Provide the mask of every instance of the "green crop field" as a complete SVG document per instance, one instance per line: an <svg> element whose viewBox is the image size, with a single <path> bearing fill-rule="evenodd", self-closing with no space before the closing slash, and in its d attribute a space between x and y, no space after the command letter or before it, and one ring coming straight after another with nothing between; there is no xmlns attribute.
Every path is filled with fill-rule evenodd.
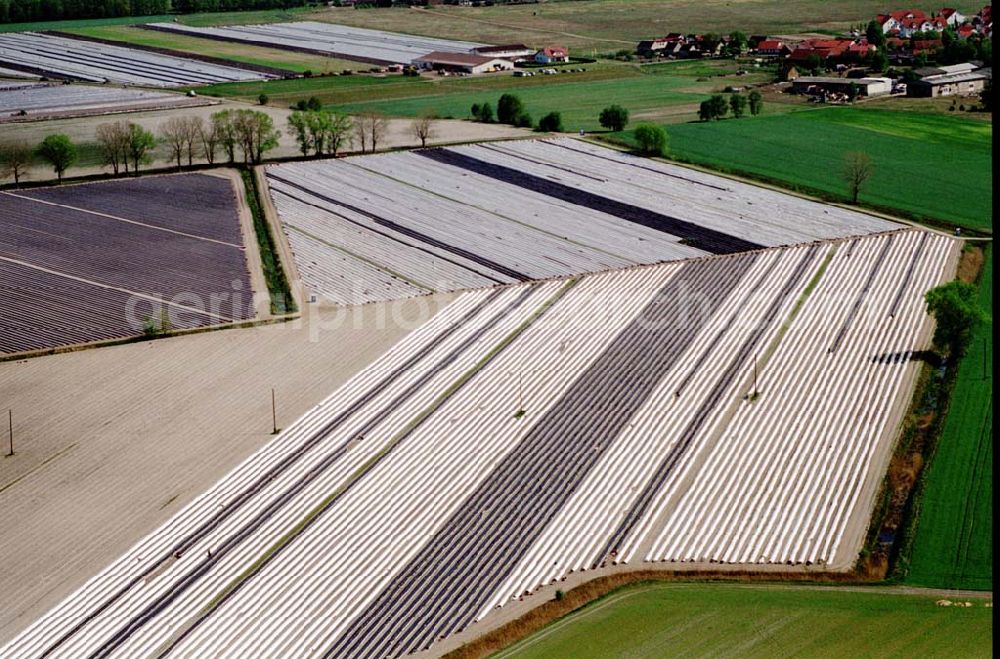
<svg viewBox="0 0 1000 659"><path fill-rule="evenodd" d="M226 59L244 63L268 66L296 72L311 71L318 74L358 68L364 65L349 61L315 55L311 55L271 48L232 43L149 30L127 25L85 27L63 30L86 37L118 41L144 46L170 49Z"/></svg>
<svg viewBox="0 0 1000 659"><path fill-rule="evenodd" d="M992 589L992 328L992 323L987 323L978 330L961 364L949 411L933 461L930 465L906 582L917 585L954 588ZM988 249L980 287L980 303L984 311L992 317L992 249Z"/></svg>
<svg viewBox="0 0 1000 659"><path fill-rule="evenodd" d="M934 218L944 223L992 231L992 124L955 115L902 112L858 106L809 109L769 116L704 123L696 122L668 126L671 155L695 163L739 173L761 176L780 183L847 197L846 185L840 175L844 154L850 151L868 152L874 165L874 174L861 192L861 201Z"/></svg>
<svg viewBox="0 0 1000 659"><path fill-rule="evenodd" d="M672 121L678 116L690 118L696 111L697 105L707 93L723 89L726 85L741 84L765 77L766 73L756 72L740 78L724 76L735 72L736 68L731 61L676 64L653 67L645 67L608 63L584 66L585 73L563 73L517 78L508 75L485 78L449 78L427 81L422 88L408 90L414 93L405 98L364 99L359 101L337 100L332 104L336 109L349 112L373 110L396 116L416 116L430 110L443 117L469 118L472 103L489 102L495 106L501 94L509 92L521 97L528 112L535 120L552 111L561 112L565 130L572 132L602 130L597 119L601 110L612 103L621 104L629 110L634 121Z"/></svg>
<svg viewBox="0 0 1000 659"><path fill-rule="evenodd" d="M749 657L932 657L991 657L992 608L983 607L983 600L971 600L974 606L965 608L935 606L936 598L875 591L862 592L789 585L731 585L692 583L684 584L652 584L620 590L573 613L502 652L495 657L595 659L609 657L716 656Z"/></svg>
<svg viewBox="0 0 1000 659"><path fill-rule="evenodd" d="M637 120L668 121L677 113L684 117L693 116L697 104L706 94L736 83L763 77L765 72L739 77L704 77L705 72L733 73L732 62L701 63L697 68L680 66L648 69L621 63L602 62L583 66L583 72L516 78L508 74L480 77L461 77L343 76L247 83L230 83L198 88L198 94L241 98L251 100L265 92L274 103L289 103L315 95L330 108L348 112L377 111L394 116L416 116L430 110L442 117L468 118L472 103L490 102L495 106L500 95L506 92L518 94L535 120L551 111L561 111L566 130L574 132L582 128L590 131L599 129L598 116L601 109L614 102L625 105Z"/></svg>

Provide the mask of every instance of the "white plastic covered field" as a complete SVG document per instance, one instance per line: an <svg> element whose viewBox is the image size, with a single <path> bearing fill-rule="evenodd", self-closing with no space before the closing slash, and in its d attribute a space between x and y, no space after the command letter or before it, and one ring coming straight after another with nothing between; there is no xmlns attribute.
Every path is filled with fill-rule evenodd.
<svg viewBox="0 0 1000 659"><path fill-rule="evenodd" d="M672 165L640 158L573 139L555 139L506 142L267 166L267 181L304 286L311 292L338 304L354 304L598 271L891 230L899 226L885 220Z"/></svg>
<svg viewBox="0 0 1000 659"><path fill-rule="evenodd" d="M420 652L514 599L577 571L667 561L816 564L849 563L859 546L847 546L849 518L867 516L882 465L874 458L894 440L893 412L908 403L915 352L926 348L930 319L924 312L923 292L952 275L956 242L936 234L904 229L865 237L729 254L466 293L362 372L0 651L2 656L270 656L385 657Z"/></svg>

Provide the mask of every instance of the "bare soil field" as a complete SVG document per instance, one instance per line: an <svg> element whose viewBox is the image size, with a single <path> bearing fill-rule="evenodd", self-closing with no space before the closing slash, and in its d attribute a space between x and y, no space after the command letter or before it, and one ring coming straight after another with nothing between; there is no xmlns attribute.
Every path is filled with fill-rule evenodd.
<svg viewBox="0 0 1000 659"><path fill-rule="evenodd" d="M251 108L267 112L282 133L279 146L267 155L273 158L287 158L301 155L293 136L287 133L287 119L292 110L270 106L253 106L235 101L227 101L218 105L190 108L131 113L126 116L108 117L97 116L7 125L3 126L3 137L14 140L24 140L34 145L51 133L65 133L76 143L84 147L94 142L96 127L101 124L122 119L134 122L154 132L171 117L184 116L201 116L207 120L213 113L226 109ZM523 137L532 134L527 130L496 124L486 124L454 120L439 120L427 144L432 144ZM420 141L412 134L412 121L407 119L392 119L389 125L384 141L380 143L380 150L418 146ZM86 154L97 150L82 148L81 161L66 172L68 177L100 174L111 170L100 165L96 158L87 158ZM154 164L144 166L144 170L156 169L175 170L167 147L160 145L154 153ZM29 181L56 180L56 175L50 168L39 163L32 167L25 179ZM0 178L0 184L13 182L12 178ZM196 163L203 164L205 160L196 158Z"/></svg>
<svg viewBox="0 0 1000 659"><path fill-rule="evenodd" d="M13 410L15 456L0 458L0 506L4 511L3 532L0 536L0 590L5 604L0 609L0 642L6 641L176 512L271 438L271 387L276 391L278 428L291 423L452 298L444 295L397 303L309 313L301 320L249 329L220 331L0 364L0 399Z"/></svg>

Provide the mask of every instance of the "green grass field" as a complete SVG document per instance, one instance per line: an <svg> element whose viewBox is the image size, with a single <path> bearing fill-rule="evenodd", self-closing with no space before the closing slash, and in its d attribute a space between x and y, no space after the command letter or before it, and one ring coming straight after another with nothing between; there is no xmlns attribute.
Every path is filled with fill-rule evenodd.
<svg viewBox="0 0 1000 659"><path fill-rule="evenodd" d="M950 407L933 461L930 465L906 581L915 585L956 588L992 589L992 335L992 322L979 328L960 367ZM979 304L992 317L992 249L988 249L982 275Z"/></svg>
<svg viewBox="0 0 1000 659"><path fill-rule="evenodd" d="M715 656L726 657L987 657L991 656L992 610L976 599L970 608L936 607L936 598L874 592L869 593L789 585L731 585L692 583L684 584L653 584L623 589L582 608L494 657L600 659L613 657Z"/></svg>
<svg viewBox="0 0 1000 659"><path fill-rule="evenodd" d="M110 25L69 29L64 31L86 37L118 41L139 45L189 52L251 64L268 66L301 73L308 70L318 74L365 67L363 64L316 55L310 55L270 48L218 41L183 35L148 30L126 25Z"/></svg>
<svg viewBox="0 0 1000 659"><path fill-rule="evenodd" d="M863 202L935 218L945 223L992 231L992 124L955 115L902 112L858 106L810 109L769 116L706 123L696 122L668 126L671 154L682 159L716 168L766 177L776 182L847 196L846 186L840 175L845 151L866 151L874 162L875 173L860 194Z"/></svg>

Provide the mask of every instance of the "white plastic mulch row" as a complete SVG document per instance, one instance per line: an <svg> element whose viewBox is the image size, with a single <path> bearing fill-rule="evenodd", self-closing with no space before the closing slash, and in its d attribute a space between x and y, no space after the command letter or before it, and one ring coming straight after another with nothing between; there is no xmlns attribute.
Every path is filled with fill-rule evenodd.
<svg viewBox="0 0 1000 659"><path fill-rule="evenodd" d="M133 89L79 85L71 85L44 83L19 83L15 85L0 82L0 115L18 112L22 110L30 113L45 112L80 111L102 109L118 111L133 106L156 104L185 103L188 99L181 95Z"/></svg>
<svg viewBox="0 0 1000 659"><path fill-rule="evenodd" d="M27 66L47 72L89 82L110 82L148 86L177 86L267 79L274 76L247 70L135 49L32 32L0 34L0 67L5 63Z"/></svg>
<svg viewBox="0 0 1000 659"><path fill-rule="evenodd" d="M922 293L941 282L953 242L947 238L918 232L899 232L859 312L836 351L830 352L838 330L855 302L855 294L869 275L889 235L859 241L853 251L843 244L760 375L758 400L744 403L669 516L645 560L712 561L731 563L824 563L834 559L880 443L893 431L887 425L893 408L904 403L902 384L918 365L909 358L926 347L920 337L928 325ZM906 287L894 317L888 312L904 283ZM917 257L910 279L905 276Z"/></svg>
<svg viewBox="0 0 1000 659"><path fill-rule="evenodd" d="M434 51L461 53L470 53L473 49L486 44L441 39L319 22L306 21L272 24L214 27L194 27L170 23L153 23L154 28L195 36L218 37L254 44L279 48L290 47L379 62L408 64L414 59Z"/></svg>

